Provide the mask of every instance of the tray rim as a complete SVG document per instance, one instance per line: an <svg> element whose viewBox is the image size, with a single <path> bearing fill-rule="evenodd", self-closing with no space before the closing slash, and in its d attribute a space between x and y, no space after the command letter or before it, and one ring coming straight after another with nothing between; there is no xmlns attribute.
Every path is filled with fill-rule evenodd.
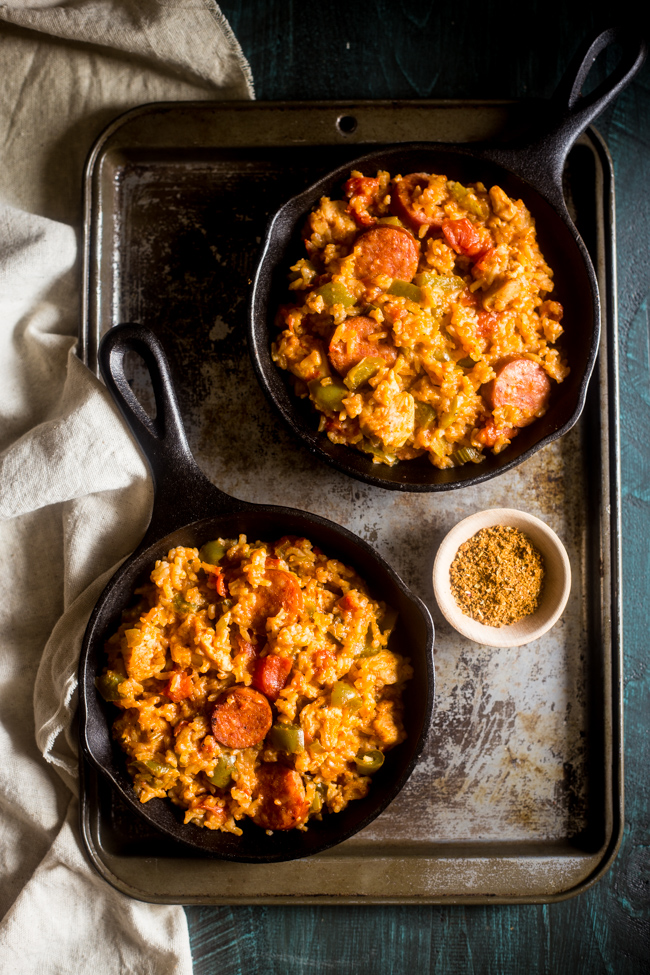
<svg viewBox="0 0 650 975"><path fill-rule="evenodd" d="M601 536L604 554L605 585L611 599L611 616L604 631L603 660L609 658L610 686L605 686L605 699L610 707L611 726L605 732L606 839L600 850L576 857L596 863L577 884L557 892L531 895L450 894L384 896L356 894L230 896L188 895L182 898L140 890L117 875L103 859L93 837L87 791L88 774L96 774L80 760L80 827L84 852L99 874L115 888L130 896L149 903L222 905L251 904L351 905L356 904L482 904L549 903L569 899L592 887L612 865L622 841L624 825L623 733L623 644L622 640L621 543L618 346L616 256L615 192L613 164L607 145L596 129L591 126L580 140L588 142L600 163L602 182L599 193L607 229L600 242L597 271L601 293L602 340L598 358L598 384L608 392L600 404L601 446L608 462L603 465L601 519ZM199 109L206 113L289 111L410 108L420 110L513 109L523 102L489 100L339 100L335 101L250 102L158 102L137 106L113 120L97 139L88 156L84 178L84 230L82 312L77 354L90 369L94 366L85 331L92 317L91 286L95 253L93 234L93 191L104 154L119 147L110 141L133 121L154 113ZM227 146L220 142L209 148L248 148L251 143L235 141ZM258 145L278 146L269 140ZM343 137L340 144L354 141ZM139 147L152 150L150 143Z"/></svg>

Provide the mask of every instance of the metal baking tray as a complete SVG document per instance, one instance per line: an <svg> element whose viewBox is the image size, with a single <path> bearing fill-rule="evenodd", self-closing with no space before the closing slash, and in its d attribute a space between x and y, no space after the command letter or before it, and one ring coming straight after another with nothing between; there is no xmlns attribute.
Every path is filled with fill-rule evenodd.
<svg viewBox="0 0 650 975"><path fill-rule="evenodd" d="M119 890L144 901L191 904L444 903L549 902L574 895L590 886L613 862L622 834L622 682L614 194L611 162L601 138L591 129L571 151L566 172L566 195L596 267L602 296L603 341L583 418L571 432L512 471L477 487L441 494L402 494L366 485L321 464L283 427L258 387L246 349L246 298L259 243L268 217L285 198L367 146L411 140L474 141L516 127L527 113L526 104L424 101L340 103L179 103L143 106L114 121L95 145L86 169L84 310L78 355L95 371L98 338L117 322L139 321L158 332L169 354L190 445L201 467L220 488L241 499L302 507L343 524L372 543L431 608L436 628L437 697L432 730L422 759L402 793L371 826L334 849L316 857L271 865L245 865L194 856L136 821L91 766L82 768L81 831L87 854L101 875ZM465 515L490 506L518 506L544 519L564 540L572 564L573 585L565 616L545 637L518 649L490 649L467 642L450 629L435 606L431 581L432 561L442 536ZM143 399L148 395L135 363L132 375Z"/></svg>

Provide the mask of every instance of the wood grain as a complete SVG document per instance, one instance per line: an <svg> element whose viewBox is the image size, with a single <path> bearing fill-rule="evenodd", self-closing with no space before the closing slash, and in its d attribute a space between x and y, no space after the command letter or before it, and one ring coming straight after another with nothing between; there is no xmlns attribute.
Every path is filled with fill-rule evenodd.
<svg viewBox="0 0 650 975"><path fill-rule="evenodd" d="M650 67L646 68L596 124L608 143L615 166L617 201L623 512L623 545L626 741L626 835L619 855L608 875L582 896L547 906L454 907L404 906L339 908L291 907L187 908L196 975L304 975L315 972L396 975L408 972L521 974L634 975L648 970L650 954L650 735L648 731L650 690L647 610L650 570L650 485L648 430L650 426L650 333L648 315L650 251L650 208L646 202L650 176ZM598 25L611 5L526 2L445 4L415 0L306 4L288 0L228 0L220 5L251 64L258 99L407 98L508 98L549 96L578 43ZM629 21L637 5L617 3L616 12ZM612 62L609 53L593 74L596 81Z"/></svg>

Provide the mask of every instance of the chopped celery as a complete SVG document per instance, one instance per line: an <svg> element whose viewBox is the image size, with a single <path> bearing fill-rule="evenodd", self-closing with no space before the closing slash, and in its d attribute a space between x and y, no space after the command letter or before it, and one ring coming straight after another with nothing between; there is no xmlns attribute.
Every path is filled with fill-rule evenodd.
<svg viewBox="0 0 650 975"><path fill-rule="evenodd" d="M460 402L460 398L457 394L452 400L450 404L449 410L442 415L439 425L440 429L445 430L455 421Z"/></svg>
<svg viewBox="0 0 650 975"><path fill-rule="evenodd" d="M429 429L434 423L436 419L436 411L430 404L419 401L415 401L415 426L421 429Z"/></svg>
<svg viewBox="0 0 650 975"><path fill-rule="evenodd" d="M469 212L480 218L484 218L488 216L488 211L486 206L467 188L458 182L453 182L450 188L452 196L459 205Z"/></svg>
<svg viewBox="0 0 650 975"><path fill-rule="evenodd" d="M383 449L380 446L373 444L370 440L364 439L357 444L357 446L360 450L371 455L379 460L392 466L397 462L397 457L393 454Z"/></svg>
<svg viewBox="0 0 650 975"><path fill-rule="evenodd" d="M327 788L324 783L317 783L313 799L310 808L310 813L316 813L320 812L324 804Z"/></svg>
<svg viewBox="0 0 650 975"><path fill-rule="evenodd" d="M173 607L176 612L184 614L188 614L196 610L197 606L185 600L181 593L176 593L172 602Z"/></svg>
<svg viewBox="0 0 650 975"><path fill-rule="evenodd" d="M456 464L461 465L469 462L480 463L484 458L482 452L472 446L460 447L452 454L452 458Z"/></svg>

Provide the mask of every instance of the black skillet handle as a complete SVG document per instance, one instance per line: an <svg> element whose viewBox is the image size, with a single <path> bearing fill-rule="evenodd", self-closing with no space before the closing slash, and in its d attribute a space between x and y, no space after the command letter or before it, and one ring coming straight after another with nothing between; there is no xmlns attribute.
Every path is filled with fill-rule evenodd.
<svg viewBox="0 0 650 975"><path fill-rule="evenodd" d="M178 528L223 510L233 512L244 504L222 492L207 479L194 460L186 437L166 355L160 341L150 329L137 324L122 324L114 327L103 337L99 347L98 356L101 375L144 455L152 473L155 497L153 515L142 545L146 545L148 538L172 532ZM127 352L134 352L141 357L147 367L154 391L156 410L155 419L150 418L131 389L124 370L124 359Z"/></svg>
<svg viewBox="0 0 650 975"><path fill-rule="evenodd" d="M577 138L588 126L625 88L643 65L647 54L647 43L642 34L627 27L612 26L585 43L575 54L553 96L549 101L541 119L536 119L534 138L524 136L524 145L511 144L516 163L513 168L549 196L561 195L562 173L567 154ZM614 44L620 45L621 55L619 64L597 88L586 96L581 96L581 91L596 59L602 51ZM493 157L502 164L509 165L509 147L502 153L496 152Z"/></svg>

